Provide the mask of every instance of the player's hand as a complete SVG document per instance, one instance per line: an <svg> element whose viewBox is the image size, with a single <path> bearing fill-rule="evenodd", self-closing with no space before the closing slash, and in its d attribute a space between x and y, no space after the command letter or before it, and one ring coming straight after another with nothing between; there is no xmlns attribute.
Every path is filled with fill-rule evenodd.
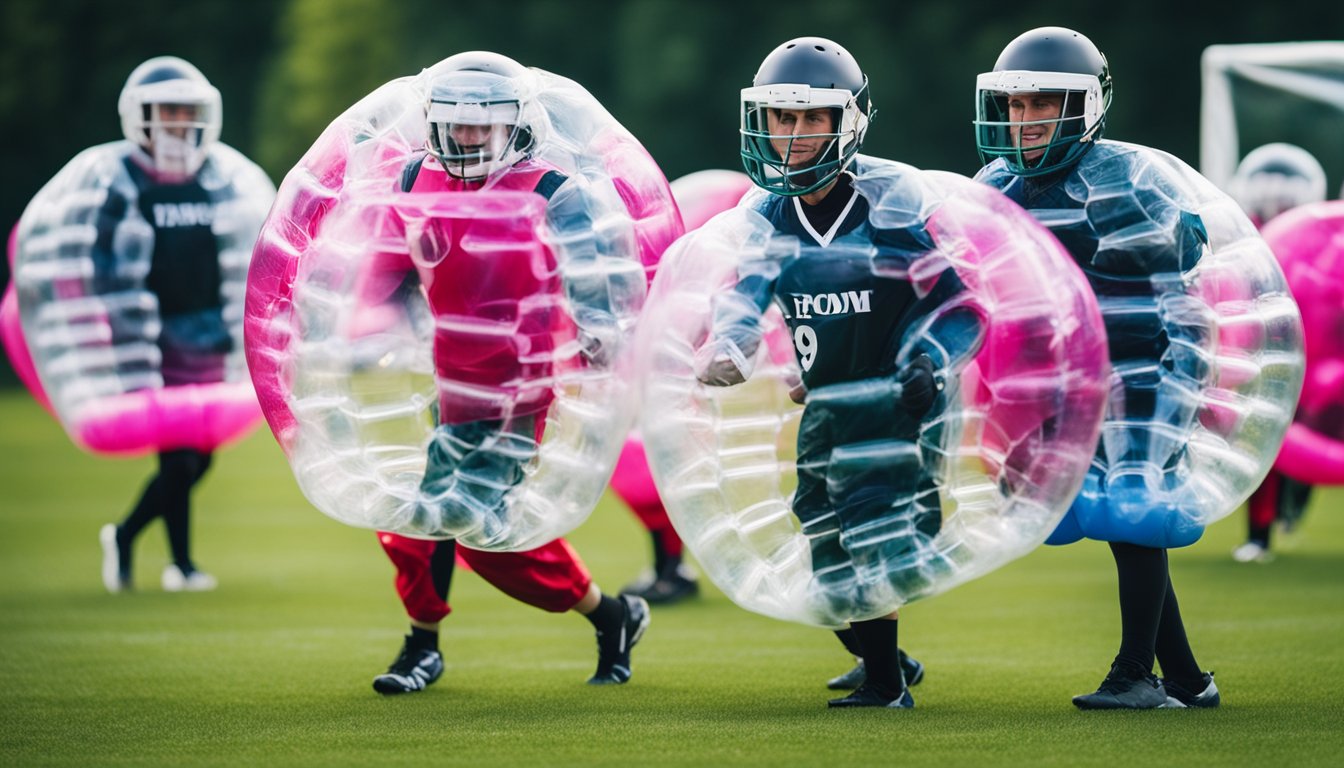
<svg viewBox="0 0 1344 768"><path fill-rule="evenodd" d="M745 360L739 362L739 355L734 355L738 348L730 343L712 343L702 346L696 353L694 366L697 378L702 383L713 386L732 386L744 382L747 377L743 370Z"/></svg>
<svg viewBox="0 0 1344 768"><path fill-rule="evenodd" d="M902 405L914 418L920 418L930 410L940 388L934 374L934 365L928 355L922 354L915 358L897 373L897 382L902 387L899 396Z"/></svg>
<svg viewBox="0 0 1344 768"><path fill-rule="evenodd" d="M789 397L794 404L804 405L806 401L808 390L805 384L800 379L795 381L790 382L792 385L789 392Z"/></svg>

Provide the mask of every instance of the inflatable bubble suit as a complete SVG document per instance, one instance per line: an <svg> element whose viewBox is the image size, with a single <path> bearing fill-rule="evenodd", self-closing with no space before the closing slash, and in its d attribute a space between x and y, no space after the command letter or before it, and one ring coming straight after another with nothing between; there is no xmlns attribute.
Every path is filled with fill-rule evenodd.
<svg viewBox="0 0 1344 768"><path fill-rule="evenodd" d="M634 417L626 343L658 257L682 229L666 180L642 147L579 84L539 70L524 70L506 84L533 142L527 156L471 189L426 154L426 105L441 74L457 70L450 58L419 75L388 82L338 117L286 178L257 246L249 281L246 320L249 363L264 411L304 493L321 512L348 524L423 538L454 538L477 550L526 550L546 543L586 520L605 487Z"/></svg>
<svg viewBox="0 0 1344 768"><path fill-rule="evenodd" d="M1298 310L1274 257L1238 204L1193 170L1165 152L1104 140L1083 156L1067 180L1033 203L1033 212L1080 261L1098 298L1105 321L1113 371L1110 400L1097 458L1077 500L1049 543L1066 543L1082 537L1154 547L1180 547L1196 542L1207 525L1233 512L1258 485L1269 469L1293 413L1303 376L1302 327ZM981 173L991 179L1003 169L998 160Z"/></svg>
<svg viewBox="0 0 1344 768"><path fill-rule="evenodd" d="M1301 311L1305 329L1306 373L1294 423L1289 427L1274 467L1298 481L1316 484L1344 485L1344 201L1337 200L1302 206L1274 218L1261 232L1284 270L1289 285Z"/></svg>
<svg viewBox="0 0 1344 768"><path fill-rule="evenodd" d="M76 445L96 454L130 455L184 448L208 452L244 436L259 424L261 415L244 362L242 321L245 280L255 238L276 191L264 172L232 148L215 141L196 178L210 200L183 204L141 198L130 157L139 150L127 140L93 147L76 156L30 202L10 239L10 259L14 277L0 312L7 352L22 381L56 415ZM188 218L210 225L218 255L219 306L190 312L171 311L152 287L156 229L146 216L169 220Z"/></svg>
<svg viewBox="0 0 1344 768"><path fill-rule="evenodd" d="M715 584L741 606L769 616L824 626L885 615L898 606L981 575L1039 545L1059 521L1086 471L1100 428L1107 367L1100 315L1081 273L1050 234L1001 194L959 176L865 158L855 185L871 206L867 224L820 249L778 232L758 210L767 197L756 192L668 249L641 322L642 430L653 473L677 530ZM883 367L896 370L927 354L943 384L931 409L915 424L894 405L902 390L886 375L811 388L805 410L789 397L804 368L822 359L804 317L880 310L881 297L903 291L931 310L898 328ZM740 286L780 277L812 263L838 265L873 291L818 286L812 296L790 295L796 329L791 332L777 304L742 306ZM721 387L704 384L705 371L730 359L746 381ZM798 454L819 445L827 450L809 458Z"/></svg>

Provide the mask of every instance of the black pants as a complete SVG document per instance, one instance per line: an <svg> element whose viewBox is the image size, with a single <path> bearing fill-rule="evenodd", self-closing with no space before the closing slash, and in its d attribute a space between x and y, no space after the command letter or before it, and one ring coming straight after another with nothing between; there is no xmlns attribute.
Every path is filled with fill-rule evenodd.
<svg viewBox="0 0 1344 768"><path fill-rule="evenodd" d="M130 545L144 528L156 518L163 517L173 562L185 573L195 570L190 555L190 493L211 466L212 454L188 449L179 449L159 453L159 471L148 483L137 504L118 528L118 538L121 550L129 559ZM130 570L128 562L122 564L123 570Z"/></svg>
<svg viewBox="0 0 1344 768"><path fill-rule="evenodd" d="M911 418L899 402L899 385L889 378L876 378L821 387L810 392L798 434L798 486L792 505L811 547L813 569L819 583L840 593L853 591L849 585L862 586L891 581L901 588L906 577L919 577L921 563L941 525L941 507L931 468L926 467L918 443L920 421Z"/></svg>

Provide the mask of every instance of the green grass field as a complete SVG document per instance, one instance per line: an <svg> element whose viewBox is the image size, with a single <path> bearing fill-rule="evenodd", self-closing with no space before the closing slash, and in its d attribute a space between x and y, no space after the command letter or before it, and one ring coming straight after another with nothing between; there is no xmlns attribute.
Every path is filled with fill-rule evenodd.
<svg viewBox="0 0 1344 768"><path fill-rule="evenodd" d="M221 454L197 495L193 522L196 559L222 581L213 594L165 594L157 588L167 549L160 524L149 528L138 543L137 593L108 596L99 582L98 526L121 517L152 469L152 460L98 460L73 449L56 425L20 391L5 390L0 399L0 765L762 765L1181 765L1337 765L1344 738L1344 491L1318 493L1301 530L1281 543L1279 560L1265 566L1236 565L1227 554L1244 533L1241 513L1219 524L1197 545L1172 554L1173 570L1192 641L1202 665L1216 669L1225 704L1220 710L1080 714L1068 699L1098 684L1119 641L1114 570L1107 550L1093 543L1040 550L994 574L903 611L902 644L928 665L914 711L827 711L823 680L847 668L849 660L829 632L765 619L737 608L712 589L693 603L658 611L635 657L635 677L627 686L596 689L583 685L596 660L591 627L576 614L550 615L509 600L473 575L459 575L442 640L449 670L428 692L381 698L369 686L398 650L405 621L391 584L393 572L371 533L343 526L315 512L300 496L279 450L266 431ZM632 516L608 500L572 538L600 582L613 591L645 565L646 541Z"/></svg>

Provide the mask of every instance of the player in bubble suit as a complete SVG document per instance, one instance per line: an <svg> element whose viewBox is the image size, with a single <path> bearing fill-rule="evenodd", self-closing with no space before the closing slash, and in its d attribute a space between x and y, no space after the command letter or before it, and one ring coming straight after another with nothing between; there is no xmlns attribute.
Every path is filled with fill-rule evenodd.
<svg viewBox="0 0 1344 768"><path fill-rule="evenodd" d="M876 276L865 256L857 261L842 248L808 251L774 271L741 268L732 293L716 297L711 337L697 354L699 380L708 385L733 386L748 378L747 366L762 341L760 315L773 303L778 304L788 325L802 375L789 397L805 406L798 434L798 487L792 505L811 546L813 571L819 581L854 579L853 553L841 544L841 533L881 518L902 517L913 529L932 536L941 526L941 512L932 477L922 472L903 480L909 487L894 491L885 481L860 482L842 508L833 508L827 488L833 448L874 440L914 442L939 393L935 372L951 362L942 356L957 354L955 343L940 351L930 347L898 371L897 349L904 330L927 319L942 303L962 290L961 282L949 267L921 299L908 279ZM873 113L868 80L853 55L831 40L809 37L787 41L764 58L750 87L742 91L742 155L747 173L764 194L748 202L782 233L823 249L858 237L887 248L918 252L932 247L920 230L876 230L868 223L869 203L852 184L863 163L856 157ZM831 682L831 688L855 688L851 694L828 702L831 707L913 707L908 686L920 682L924 667L898 649L896 614L855 622L835 634L860 662L854 671ZM967 325L948 334L963 342L974 342L979 320L953 311L942 322ZM859 297L849 307L831 306L830 295ZM892 504L893 496L911 500Z"/></svg>
<svg viewBox="0 0 1344 768"><path fill-rule="evenodd" d="M1111 76L1105 57L1086 36L1060 27L1043 27L1021 34L1005 47L990 73L981 75L977 84L979 150L986 164L976 178L1001 190L1039 218L1057 236L1083 268L1098 297L1151 290L1144 279L1150 274L1191 267L1207 241L1201 220L1183 212L1148 210L1154 220L1174 222L1175 231L1166 248L1105 249L1100 241L1128 220L1118 215L1108 220L1088 220L1108 211L1099 205L1081 218L1060 213L1084 208L1069 192L1085 185L1084 172L1125 180L1129 174L1129 150L1101 139L1111 96ZM1123 641L1109 673L1096 692L1073 698L1079 709L1152 708L1175 706L1213 707L1221 701L1212 677L1200 668L1189 645L1168 570L1167 550L1114 539L1108 541L1117 565ZM1113 367L1119 372L1138 360L1157 359L1169 342L1155 314L1134 313L1111 316L1104 315ZM1155 410L1153 389L1143 380L1125 381L1122 413L1138 416ZM1155 656L1165 676L1160 680L1152 674ZM1103 449L1094 463L1108 460Z"/></svg>
<svg viewBox="0 0 1344 768"><path fill-rule="evenodd" d="M1319 162L1306 150L1287 143L1270 143L1252 150L1240 163L1227 189L1259 229L1279 214L1306 204L1323 201L1326 196L1326 175ZM1248 539L1232 551L1233 558L1239 562L1268 562L1273 556L1270 550L1271 532L1276 522L1285 529L1291 529L1299 522L1311 495L1312 486L1289 477L1272 468L1269 474L1247 502Z"/></svg>
<svg viewBox="0 0 1344 768"><path fill-rule="evenodd" d="M377 692L391 694L421 691L443 673L443 659L438 646L439 623L452 610L446 600L457 556L498 589L519 600L551 612L577 611L592 623L598 635L599 662L590 684L621 684L631 677L630 653L650 622L646 601L632 596L611 597L601 592L577 554L563 538L524 552L485 552L447 541L421 540L381 531L378 539L397 570L396 587L412 623L398 659L372 683ZM407 155L396 188L407 193L459 192L488 189L536 192L549 200L548 220L557 232L592 226L582 201L567 193L565 174L533 156L544 137L545 114L515 82L528 71L514 60L487 51L458 54L436 66L426 105L427 145ZM526 464L534 456L551 390L542 389L509 412L493 412L442 395L422 491L446 498L445 504L470 503L498 509L505 491L520 481ZM413 265L402 255L374 254L367 281L357 289L372 302L397 291L422 290L433 314L471 312L458 288L477 280L507 281L495 287L519 297L564 290L575 306L580 343L586 360L612 354L616 336L605 320L600 287L519 271L489 276L460 274L451 239L422 243L421 248L440 249ZM546 378L549 363L523 360L498 350L463 361L461 348L435 336L435 369L486 384ZM535 353L551 341L550 326L520 327ZM458 483L455 469L470 469L462 475L483 480L474 484Z"/></svg>
<svg viewBox="0 0 1344 768"><path fill-rule="evenodd" d="M226 358L236 345L225 311L226 298L222 293L222 210L250 195L264 211L274 194L274 187L259 168L217 141L222 121L221 95L193 64L168 56L149 59L132 71L120 95L118 109L127 146L122 164L130 184L112 183L98 214L92 255L95 290L99 293L128 290L137 279L157 298L161 330L158 337L163 387L224 381ZM196 567L190 552L190 493L211 466L212 453L183 447L158 453L159 470L123 522L102 527L103 583L111 593L131 588L132 548L139 533L156 518L163 518L173 561L162 573L162 587L169 591L202 591L216 588L216 578ZM126 223L140 216L152 229L152 261L147 275L137 276L121 262ZM113 321L113 336L125 332Z"/></svg>

